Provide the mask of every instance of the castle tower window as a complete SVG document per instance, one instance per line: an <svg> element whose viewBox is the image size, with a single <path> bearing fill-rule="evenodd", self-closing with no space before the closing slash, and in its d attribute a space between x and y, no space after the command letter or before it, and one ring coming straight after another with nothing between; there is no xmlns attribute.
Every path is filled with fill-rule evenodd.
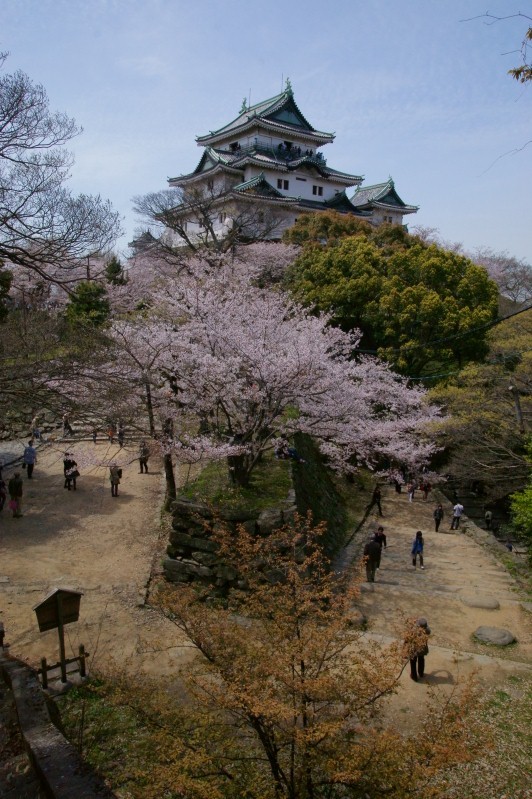
<svg viewBox="0 0 532 799"><path fill-rule="evenodd" d="M312 189L313 195L322 196L323 196L323 186L313 185Z"/></svg>
<svg viewBox="0 0 532 799"><path fill-rule="evenodd" d="M278 178L277 181L277 188L280 189L285 190L289 190L289 181Z"/></svg>

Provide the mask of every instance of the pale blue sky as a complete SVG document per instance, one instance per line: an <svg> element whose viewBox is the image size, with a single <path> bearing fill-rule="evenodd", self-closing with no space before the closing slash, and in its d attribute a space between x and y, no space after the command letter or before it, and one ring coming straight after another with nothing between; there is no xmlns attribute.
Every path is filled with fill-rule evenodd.
<svg viewBox="0 0 532 799"><path fill-rule="evenodd" d="M532 0L381 0L190 0L0 0L0 49L11 52L5 70L22 69L47 89L52 109L68 112L84 127L84 133L71 144L76 157L71 184L76 191L102 194L124 215L123 249L137 224L130 206L132 196L166 187L166 178L193 170L201 154L194 139L236 117L244 95L257 102L281 91L283 77L290 76L297 104L316 129L336 131L337 139L323 150L331 167L365 176L367 185L392 177L404 201L422 206L419 213L405 221L438 228L445 239L462 242L470 249L485 245L532 261L532 229L530 187L532 144L516 154L499 157L532 139L532 86L522 87L505 74L519 59L518 50L528 21L517 18L486 26L485 20L461 21L487 10L501 16L518 10L532 17Z"/></svg>

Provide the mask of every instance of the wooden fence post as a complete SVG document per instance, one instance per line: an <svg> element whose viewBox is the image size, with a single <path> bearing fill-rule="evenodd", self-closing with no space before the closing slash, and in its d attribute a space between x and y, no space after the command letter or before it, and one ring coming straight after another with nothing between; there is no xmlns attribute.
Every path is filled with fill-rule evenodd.
<svg viewBox="0 0 532 799"><path fill-rule="evenodd" d="M48 688L47 661L45 657L44 656L41 660L42 683L43 690Z"/></svg>
<svg viewBox="0 0 532 799"><path fill-rule="evenodd" d="M83 644L79 644L79 667L80 675L82 678L86 677L86 664L85 649Z"/></svg>

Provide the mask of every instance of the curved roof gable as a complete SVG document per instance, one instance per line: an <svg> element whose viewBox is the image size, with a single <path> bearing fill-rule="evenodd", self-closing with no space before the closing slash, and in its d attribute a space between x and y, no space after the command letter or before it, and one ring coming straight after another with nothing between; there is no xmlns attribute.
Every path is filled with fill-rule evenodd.
<svg viewBox="0 0 532 799"><path fill-rule="evenodd" d="M265 197L288 199L286 198L266 180L264 173L260 173L260 174L249 180L235 186L231 190L232 192L245 193L250 193L254 195L258 195Z"/></svg>
<svg viewBox="0 0 532 799"><path fill-rule="evenodd" d="M216 138L237 132L253 123L257 123L261 120L270 123L279 124L286 130L287 126L302 133L309 134L332 141L334 137L333 133L317 131L304 116L296 104L291 87L288 87L285 91L273 97L248 107L243 107L238 116L226 125L205 135L196 137L197 144L206 144Z"/></svg>
<svg viewBox="0 0 532 799"><path fill-rule="evenodd" d="M418 211L418 206L409 205L404 202L397 193L393 179L389 178L386 182L364 187L358 187L351 199L352 204L357 207L365 207L373 205L398 208L404 213Z"/></svg>

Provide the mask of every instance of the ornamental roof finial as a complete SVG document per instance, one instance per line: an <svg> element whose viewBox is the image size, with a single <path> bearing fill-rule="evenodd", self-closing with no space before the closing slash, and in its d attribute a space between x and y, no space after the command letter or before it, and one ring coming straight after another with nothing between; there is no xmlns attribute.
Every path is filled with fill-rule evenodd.
<svg viewBox="0 0 532 799"><path fill-rule="evenodd" d="M240 114L244 113L247 109L247 101L246 97L244 97L242 103L242 105L239 112Z"/></svg>
<svg viewBox="0 0 532 799"><path fill-rule="evenodd" d="M292 85L290 80L287 76L286 81L286 83L285 92L291 96L293 93Z"/></svg>

